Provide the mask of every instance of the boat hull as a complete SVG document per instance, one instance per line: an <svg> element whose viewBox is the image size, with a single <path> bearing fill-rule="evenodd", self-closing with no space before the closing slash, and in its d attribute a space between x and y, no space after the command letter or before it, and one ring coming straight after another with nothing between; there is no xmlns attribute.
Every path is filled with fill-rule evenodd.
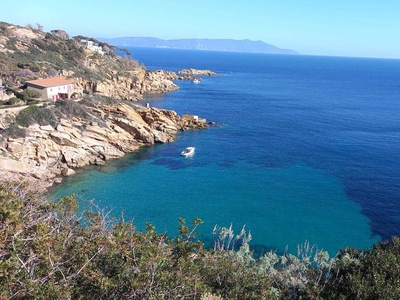
<svg viewBox="0 0 400 300"><path fill-rule="evenodd" d="M186 149L182 151L180 155L185 157L192 156L193 156L193 155L195 151L195 147L187 147Z"/></svg>

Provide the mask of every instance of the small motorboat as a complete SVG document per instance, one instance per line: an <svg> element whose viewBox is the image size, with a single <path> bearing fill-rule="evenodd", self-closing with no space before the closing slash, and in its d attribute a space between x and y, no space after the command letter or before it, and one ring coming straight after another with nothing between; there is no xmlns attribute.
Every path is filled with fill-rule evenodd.
<svg viewBox="0 0 400 300"><path fill-rule="evenodd" d="M193 155L195 151L195 147L187 147L186 149L182 151L180 155L183 156L188 157L186 156L191 156Z"/></svg>
<svg viewBox="0 0 400 300"><path fill-rule="evenodd" d="M202 81L198 78L196 78L192 80L192 83L198 84Z"/></svg>

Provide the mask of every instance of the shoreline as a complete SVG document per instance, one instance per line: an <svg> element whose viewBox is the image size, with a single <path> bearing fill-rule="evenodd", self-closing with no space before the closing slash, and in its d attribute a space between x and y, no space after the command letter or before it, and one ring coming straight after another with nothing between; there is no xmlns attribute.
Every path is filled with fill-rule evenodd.
<svg viewBox="0 0 400 300"><path fill-rule="evenodd" d="M109 174L114 173L114 169L117 170L116 165L128 163L138 155L140 156L140 153L148 151L147 149L154 147L156 145L145 145L132 152L127 153L123 156L119 158L113 159L108 161L102 165L86 165L80 168L75 169L76 173L74 176L67 177L63 177L62 183L56 183L48 187L45 192L46 195L51 196L64 184L68 181L76 182L78 183L82 181L77 178L88 172L96 171L97 172Z"/></svg>
<svg viewBox="0 0 400 300"><path fill-rule="evenodd" d="M126 154L135 152L144 146L172 142L179 131L209 128L205 120L193 115L178 116L175 111L134 104L130 101L125 103L120 100L111 105L108 101L96 103L97 99L88 97L84 108L77 106L82 106L80 102L66 104L68 110L66 115L45 125L33 124L25 128L19 127L25 132L25 136L4 136L0 143L0 175L3 180L27 181L38 190L45 191L54 185L62 182L65 177L74 176L75 170L90 165L104 165L109 160L120 158ZM183 80L201 80L201 76L213 76L218 74L209 70L200 70L189 68L176 72L161 70L149 71L144 78L139 90L141 95L163 94L180 88L172 81ZM122 98L109 92L116 89L108 87L106 83L83 82L80 78L75 78L75 83L79 88L91 90L99 95L108 95L117 99ZM7 118L14 121L22 107L13 109L16 113L6 110L0 115L0 119L3 129L9 129L12 122L5 126ZM62 102L58 101L42 107L39 109L49 109L49 115L55 115L60 108L56 106ZM85 111L84 115L76 116L76 111ZM131 98L136 101L144 99Z"/></svg>
<svg viewBox="0 0 400 300"><path fill-rule="evenodd" d="M104 120L105 125L90 121L77 120L73 121L62 119L56 127L34 125L27 127L27 136L23 138L7 138L0 149L2 156L0 156L0 175L3 180L29 181L38 190L45 191L55 184L61 183L65 177L74 176L75 170L90 165L105 165L107 161L123 157L127 154L136 152L145 146L150 146L156 143L166 143L174 141L178 132L187 130L209 128L206 123L195 120L189 120L181 117L174 111L155 108L138 106L134 109L126 104L118 107L118 112ZM101 115L107 113L96 108L92 111ZM84 130L78 130L84 126Z"/></svg>

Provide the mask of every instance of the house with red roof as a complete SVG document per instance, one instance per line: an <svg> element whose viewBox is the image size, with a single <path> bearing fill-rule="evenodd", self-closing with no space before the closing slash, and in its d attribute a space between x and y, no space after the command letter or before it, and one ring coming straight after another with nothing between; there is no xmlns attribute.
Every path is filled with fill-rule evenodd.
<svg viewBox="0 0 400 300"><path fill-rule="evenodd" d="M41 79L29 81L26 82L27 88L39 91L42 99L51 99L55 101L59 99L70 99L74 91L74 85L73 81L60 77L53 77L49 78Z"/></svg>

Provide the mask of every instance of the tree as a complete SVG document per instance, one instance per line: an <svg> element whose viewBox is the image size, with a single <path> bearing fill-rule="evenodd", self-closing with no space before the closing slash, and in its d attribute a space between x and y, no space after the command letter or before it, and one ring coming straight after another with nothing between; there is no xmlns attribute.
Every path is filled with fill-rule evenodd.
<svg viewBox="0 0 400 300"><path fill-rule="evenodd" d="M44 26L38 23L34 24L36 25L34 26L30 23L29 23L24 27L26 27L32 30L36 30L43 31Z"/></svg>
<svg viewBox="0 0 400 300"><path fill-rule="evenodd" d="M41 97L41 95L39 91L30 88L26 88L24 92L23 93L23 98L25 101L36 98L36 99Z"/></svg>
<svg viewBox="0 0 400 300"><path fill-rule="evenodd" d="M38 23L36 23L36 30L43 31L44 26Z"/></svg>

